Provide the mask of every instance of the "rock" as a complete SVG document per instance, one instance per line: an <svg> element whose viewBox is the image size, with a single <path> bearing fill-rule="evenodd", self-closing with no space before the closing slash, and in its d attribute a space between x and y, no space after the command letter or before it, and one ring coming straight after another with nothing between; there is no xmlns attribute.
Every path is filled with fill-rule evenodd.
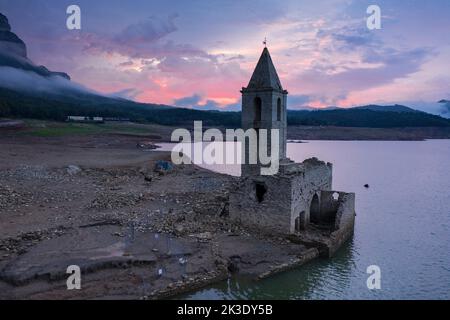
<svg viewBox="0 0 450 320"><path fill-rule="evenodd" d="M11 28L8 21L7 17L0 13L0 31L11 31Z"/></svg>
<svg viewBox="0 0 450 320"><path fill-rule="evenodd" d="M210 232L206 232L198 234L195 237L200 240L211 240L212 238L212 233Z"/></svg>
<svg viewBox="0 0 450 320"><path fill-rule="evenodd" d="M167 161L164 161L160 160L156 162L154 169L155 172L162 174L168 173L172 171L173 171L173 164Z"/></svg>
<svg viewBox="0 0 450 320"><path fill-rule="evenodd" d="M82 170L81 168L75 165L69 165L67 168L67 173L70 175L75 175L81 172Z"/></svg>
<svg viewBox="0 0 450 320"><path fill-rule="evenodd" d="M137 148L142 149L148 150L152 150L160 148L160 147L151 142L144 141L146 142L138 142L136 145Z"/></svg>
<svg viewBox="0 0 450 320"><path fill-rule="evenodd" d="M58 76L70 80L70 76L63 72L53 72L49 70L44 66L38 66L28 59L26 45L23 40L18 37L12 30L7 17L0 13L0 66L5 66L27 71L33 72L41 76L48 77Z"/></svg>

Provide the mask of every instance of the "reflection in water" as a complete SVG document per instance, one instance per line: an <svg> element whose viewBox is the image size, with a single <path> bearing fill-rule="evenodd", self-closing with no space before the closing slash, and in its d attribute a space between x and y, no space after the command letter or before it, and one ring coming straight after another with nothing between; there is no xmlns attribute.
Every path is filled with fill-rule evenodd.
<svg viewBox="0 0 450 320"><path fill-rule="evenodd" d="M356 221L354 239L344 246L333 259L316 260L298 269L258 282L240 278L230 280L185 296L192 299L397 299L450 299L450 191L450 171L448 167L450 160L450 140L431 140L427 141L313 141L306 143L288 145L288 156L297 162L315 156L322 160L333 163L333 189L356 193ZM368 276L366 270L369 265L378 265L381 269L381 290L368 290L366 283ZM219 171L236 174L236 167L225 167ZM172 145L166 144L163 149L170 150ZM370 184L370 189L365 188L364 184Z"/></svg>

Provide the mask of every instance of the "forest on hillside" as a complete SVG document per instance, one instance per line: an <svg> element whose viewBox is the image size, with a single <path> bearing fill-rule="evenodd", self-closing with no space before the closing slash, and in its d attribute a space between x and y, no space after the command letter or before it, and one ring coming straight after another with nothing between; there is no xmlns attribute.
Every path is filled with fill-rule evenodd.
<svg viewBox="0 0 450 320"><path fill-rule="evenodd" d="M240 112L205 111L172 107L153 104L145 104L122 99L110 98L91 94L77 95L30 95L6 89L0 89L0 117L7 118L24 118L63 121L70 115L83 116L118 117L126 117L135 122L177 126L191 124L196 120L203 121L204 125L234 128L240 127ZM324 110L314 111L288 111L288 125L326 126L384 128L405 127L450 127L450 119L422 112L399 112L377 111L356 108L351 109Z"/></svg>

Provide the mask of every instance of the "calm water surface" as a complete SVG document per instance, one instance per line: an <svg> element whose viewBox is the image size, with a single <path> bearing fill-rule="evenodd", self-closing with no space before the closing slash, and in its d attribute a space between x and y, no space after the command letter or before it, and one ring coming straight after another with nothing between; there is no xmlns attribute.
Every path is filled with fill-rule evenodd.
<svg viewBox="0 0 450 320"><path fill-rule="evenodd" d="M293 143L288 145L288 156L298 162L314 156L334 164L333 189L355 192L357 213L354 238L332 259L314 261L300 268L257 283L243 279L232 279L188 295L188 299L450 299L450 140L432 140L420 142L315 141L299 144ZM366 284L367 277L366 268L370 265L378 265L381 269L381 290L368 290ZM230 167L229 172L235 174L237 168ZM362 186L367 183L371 186L368 190Z"/></svg>

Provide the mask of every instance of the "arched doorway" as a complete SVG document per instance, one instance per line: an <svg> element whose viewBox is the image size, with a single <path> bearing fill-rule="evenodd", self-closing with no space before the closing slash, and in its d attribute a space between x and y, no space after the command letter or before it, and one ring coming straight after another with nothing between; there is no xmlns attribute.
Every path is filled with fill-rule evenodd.
<svg viewBox="0 0 450 320"><path fill-rule="evenodd" d="M295 232L300 232L301 230L305 230L305 222L306 216L305 211L301 211L299 215L295 220Z"/></svg>
<svg viewBox="0 0 450 320"><path fill-rule="evenodd" d="M315 194L311 202L310 209L310 222L313 223L319 223L320 219L320 205L319 198L317 194Z"/></svg>
<svg viewBox="0 0 450 320"><path fill-rule="evenodd" d="M267 188L265 184L260 182L256 182L255 185L255 190L256 198L259 204L260 203L264 201L265 194L267 193Z"/></svg>

